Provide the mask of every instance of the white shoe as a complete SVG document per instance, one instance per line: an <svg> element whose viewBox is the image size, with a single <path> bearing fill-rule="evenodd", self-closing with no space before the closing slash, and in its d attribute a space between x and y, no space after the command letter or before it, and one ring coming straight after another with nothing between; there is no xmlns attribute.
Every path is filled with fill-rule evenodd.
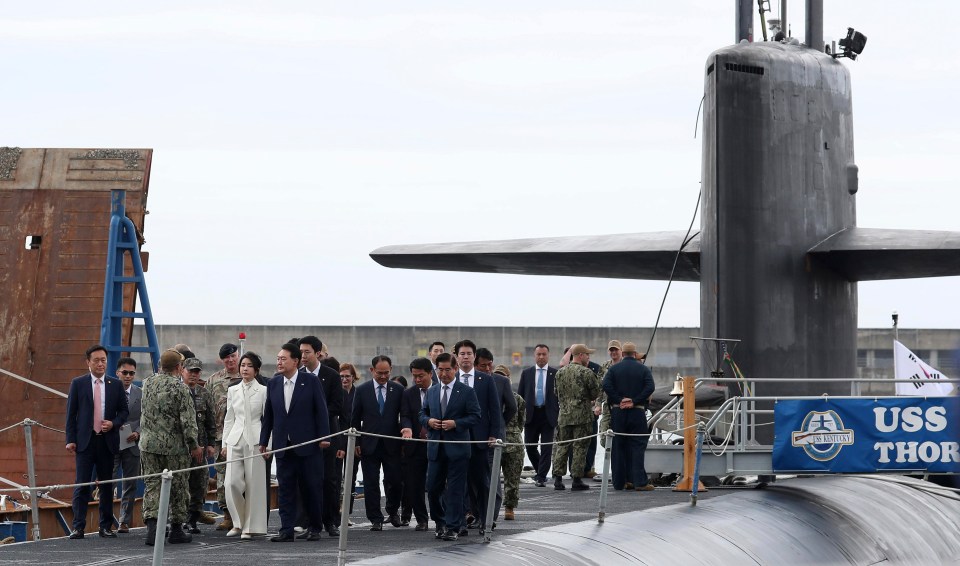
<svg viewBox="0 0 960 566"><path fill-rule="evenodd" d="M240 539L243 540L252 540L253 536L249 533L244 533L240 535Z"/></svg>
<svg viewBox="0 0 960 566"><path fill-rule="evenodd" d="M241 528L234 527L225 535L228 537L235 537L239 535L243 532Z"/></svg>

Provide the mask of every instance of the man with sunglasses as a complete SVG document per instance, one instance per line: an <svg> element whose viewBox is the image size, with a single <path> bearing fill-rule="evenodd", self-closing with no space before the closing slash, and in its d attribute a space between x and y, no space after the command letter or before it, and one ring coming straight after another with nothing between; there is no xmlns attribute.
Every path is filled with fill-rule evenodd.
<svg viewBox="0 0 960 566"><path fill-rule="evenodd" d="M121 449L115 457L114 464L114 477L120 477L121 470L123 479L140 475L140 452L139 448L142 389L133 383L136 377L136 361L129 357L123 357L118 360L116 376L121 380L127 399L128 414L127 423L120 427L120 442L122 447L126 442L132 442L129 446ZM121 511L117 533L129 533L129 526L132 522L138 480L130 481L125 479L122 483Z"/></svg>

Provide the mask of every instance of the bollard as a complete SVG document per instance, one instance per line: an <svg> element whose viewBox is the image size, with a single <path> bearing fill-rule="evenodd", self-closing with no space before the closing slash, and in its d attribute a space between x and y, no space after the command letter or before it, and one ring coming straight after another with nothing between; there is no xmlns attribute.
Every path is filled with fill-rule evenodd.
<svg viewBox="0 0 960 566"><path fill-rule="evenodd" d="M691 506L696 506L697 500L697 490L699 483L699 476L702 447L705 438L706 428L704 422L699 422L697 428L696 451L696 457L693 475L691 498Z"/></svg>
<svg viewBox="0 0 960 566"><path fill-rule="evenodd" d="M161 486L157 520L156 535L153 554L152 566L162 566L164 545L169 508L169 502L171 486L173 475L168 469L164 469L161 476Z"/></svg>
<svg viewBox="0 0 960 566"><path fill-rule="evenodd" d="M35 422L28 418L22 422L24 434L27 461L28 483L30 490L30 498L32 525L32 533L34 541L39 541L41 537L39 518L38 497L36 489L36 480L32 434L32 426Z"/></svg>
<svg viewBox="0 0 960 566"><path fill-rule="evenodd" d="M598 523L604 523L605 517L605 511L611 473L612 446L614 435L613 429L609 429L603 433L605 437L604 444L605 450L603 472L601 486L598 519Z"/></svg>
<svg viewBox="0 0 960 566"><path fill-rule="evenodd" d="M345 474L343 480L343 494L341 506L340 530L337 565L342 566L346 565L346 557L348 537L349 514L351 495L351 490L347 487L353 485L353 472L356 444L356 440L359 435L355 428L350 428L345 433L347 437L347 446L345 456Z"/></svg>
<svg viewBox="0 0 960 566"><path fill-rule="evenodd" d="M489 543L492 536L492 520L493 520L497 489L500 481L500 473L503 444L502 439L496 439L494 449L490 479L489 491L483 528L484 528L484 536L483 541Z"/></svg>

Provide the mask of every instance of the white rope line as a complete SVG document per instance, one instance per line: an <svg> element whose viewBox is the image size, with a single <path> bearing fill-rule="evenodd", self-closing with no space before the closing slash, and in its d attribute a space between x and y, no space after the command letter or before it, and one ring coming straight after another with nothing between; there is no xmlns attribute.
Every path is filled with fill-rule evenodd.
<svg viewBox="0 0 960 566"><path fill-rule="evenodd" d="M29 420L30 427L36 425L36 426L50 430L62 434L66 434L65 431L48 426L28 418L23 421L18 422L11 425L2 429L0 429L0 433L2 433L17 427L26 426Z"/></svg>
<svg viewBox="0 0 960 566"><path fill-rule="evenodd" d="M58 390L54 389L42 384L0 368L0 373L34 386L64 398L68 398L68 395Z"/></svg>
<svg viewBox="0 0 960 566"><path fill-rule="evenodd" d="M315 443L321 442L342 435L350 434L402 441L427 442L458 444L491 444L490 440L468 441L455 441L435 439L406 438L359 431L350 429L279 449L268 450L263 452L212 464L206 464L169 471L173 473L188 473L196 470L243 461L255 458L260 458ZM0 493L8 492L35 491L51 491L86 486L97 487L127 481L132 481L161 476L162 472L152 474L146 474L130 477L69 484L55 484L46 486L0 489ZM492 444L503 446L537 446L551 444L568 444L605 435L639 437L652 435L652 433L638 434L617 433L611 430L602 433L592 434L578 438L546 443L519 443L505 442L501 439L497 439ZM681 432L696 425L690 425L672 432ZM16 426L23 424L19 422Z"/></svg>
<svg viewBox="0 0 960 566"><path fill-rule="evenodd" d="M2 429L0 429L0 433L2 433L12 429L23 425L22 421L11 425Z"/></svg>
<svg viewBox="0 0 960 566"><path fill-rule="evenodd" d="M108 485L128 481L132 481L162 476L163 472L105 480L97 480L90 482L67 484L57 484L46 486L16 488L10 488L0 489L0 493L7 492L27 491L36 490L51 491L79 487ZM288 446L280 449L270 450L248 456L210 464L204 464L187 468L182 468L175 470L169 470L172 474L186 473L201 469L207 469L211 467L233 463L255 458L264 458L265 456L301 447L310 444L321 442L346 433L346 430L337 433L306 441L299 444Z"/></svg>

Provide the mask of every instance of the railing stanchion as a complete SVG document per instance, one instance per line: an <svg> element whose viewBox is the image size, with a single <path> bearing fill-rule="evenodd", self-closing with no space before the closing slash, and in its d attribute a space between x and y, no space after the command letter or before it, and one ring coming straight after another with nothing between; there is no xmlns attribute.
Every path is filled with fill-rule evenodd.
<svg viewBox="0 0 960 566"><path fill-rule="evenodd" d="M23 421L23 430L24 434L27 463L28 483L30 490L30 500L32 524L32 533L34 541L39 541L41 537L39 517L38 496L36 488L36 479L33 444L32 437L32 426L35 422L28 418Z"/></svg>
<svg viewBox="0 0 960 566"><path fill-rule="evenodd" d="M696 457L693 474L691 497L691 506L696 506L697 500L697 493L699 482L699 476L702 451L702 446L705 438L706 428L704 423L700 422L697 426L696 451Z"/></svg>
<svg viewBox="0 0 960 566"><path fill-rule="evenodd" d="M163 560L164 546L166 530L169 512L169 504L171 484L173 478L173 474L169 469L164 469L161 475L161 485L156 528L156 534L154 542L153 560L152 562L153 566L162 566Z"/></svg>
<svg viewBox="0 0 960 566"><path fill-rule="evenodd" d="M338 566L344 566L346 563L346 558L348 538L349 513L354 479L353 474L356 444L356 440L359 435L355 428L350 428L344 433L347 437L347 446L345 456L345 467L343 485L343 494L341 504L340 530L337 562Z"/></svg>
<svg viewBox="0 0 960 566"><path fill-rule="evenodd" d="M604 461L599 503L598 520L600 524L604 523L605 517L605 511L609 486L611 480L612 452L612 446L614 435L613 429L607 429L604 433Z"/></svg>
<svg viewBox="0 0 960 566"><path fill-rule="evenodd" d="M499 485L503 443L503 439L496 439L495 443L490 476L490 482L486 507L486 512L483 526L484 530L483 541L489 543L492 537L492 524L495 511L497 490Z"/></svg>

